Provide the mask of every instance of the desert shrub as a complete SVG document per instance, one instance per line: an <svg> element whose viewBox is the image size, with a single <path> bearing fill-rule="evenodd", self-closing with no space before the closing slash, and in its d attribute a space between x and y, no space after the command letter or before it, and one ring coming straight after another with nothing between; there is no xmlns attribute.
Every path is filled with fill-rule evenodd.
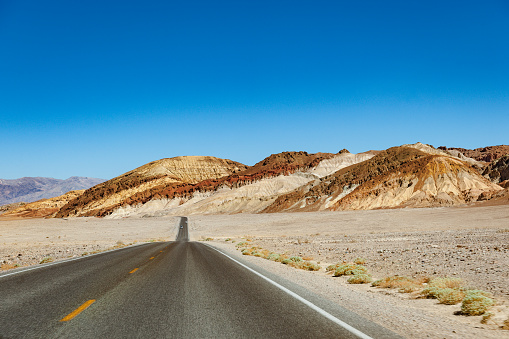
<svg viewBox="0 0 509 339"><path fill-rule="evenodd" d="M210 237L208 237L204 240L207 241L211 241L214 239Z"/></svg>
<svg viewBox="0 0 509 339"><path fill-rule="evenodd" d="M51 257L47 257L43 258L40 262L40 264L49 263L49 262L53 262L54 259Z"/></svg>
<svg viewBox="0 0 509 339"><path fill-rule="evenodd" d="M241 251L242 254L245 255L252 255L256 252L256 248L252 247L254 248L246 248Z"/></svg>
<svg viewBox="0 0 509 339"><path fill-rule="evenodd" d="M356 258L354 261L355 264L362 265L366 264L366 260L363 258Z"/></svg>
<svg viewBox="0 0 509 339"><path fill-rule="evenodd" d="M444 289L440 288L432 287L427 287L421 291L421 293L422 297L430 299L437 299Z"/></svg>
<svg viewBox="0 0 509 339"><path fill-rule="evenodd" d="M285 259L281 262L284 264L289 264L299 262L303 261L302 260L302 258L297 256L293 256L287 259Z"/></svg>
<svg viewBox="0 0 509 339"><path fill-rule="evenodd" d="M489 292L481 290L467 290L466 293L466 295L475 294L479 294L489 298L493 298L493 295Z"/></svg>
<svg viewBox="0 0 509 339"><path fill-rule="evenodd" d="M465 315L481 315L485 313L490 307L494 305L494 300L486 296L486 292L480 293L484 291L473 290L469 290L471 291L467 291L466 295L462 302L461 309L461 313Z"/></svg>
<svg viewBox="0 0 509 339"><path fill-rule="evenodd" d="M438 299L443 298L441 299L445 301L442 303L452 302L456 299L460 297L461 293L463 293L463 281L458 278L436 278L431 280L430 280L427 287L421 291L421 295L426 298ZM451 290L455 290L457 292L452 292Z"/></svg>
<svg viewBox="0 0 509 339"><path fill-rule="evenodd" d="M320 270L321 267L318 265L312 262L308 261L303 261L305 262L299 262L300 265L299 265L301 269L311 271L316 271Z"/></svg>
<svg viewBox="0 0 509 339"><path fill-rule="evenodd" d="M360 284L369 283L373 281L372 277L370 275L366 274L357 274L348 278L347 282L351 284Z"/></svg>
<svg viewBox="0 0 509 339"><path fill-rule="evenodd" d="M367 268L361 265L351 264L345 264L336 268L334 275L335 277L345 275L366 274L367 272Z"/></svg>
<svg viewBox="0 0 509 339"><path fill-rule="evenodd" d="M3 263L2 265L1 263L0 269L2 270L6 270L15 268L19 267L19 264Z"/></svg>
<svg viewBox="0 0 509 339"><path fill-rule="evenodd" d="M334 271L340 266L343 264L341 263L335 263L337 264L332 264L326 267L326 270L327 272Z"/></svg>
<svg viewBox="0 0 509 339"><path fill-rule="evenodd" d="M270 253L267 258L268 260L273 261L279 262L285 259L282 259L282 255L277 253Z"/></svg>
<svg viewBox="0 0 509 339"><path fill-rule="evenodd" d="M404 293L410 293L418 290L421 286L420 282L412 278L404 276L391 276L376 281L371 284L375 287L386 288L397 288L399 292Z"/></svg>
<svg viewBox="0 0 509 339"><path fill-rule="evenodd" d="M226 240L225 238L225 242L227 242L231 240L231 238L227 238Z"/></svg>
<svg viewBox="0 0 509 339"><path fill-rule="evenodd" d="M453 305L457 304L461 302L465 296L465 294L463 291L456 289L448 288L444 288L446 289L440 289L438 294L437 292L437 298L440 304Z"/></svg>
<svg viewBox="0 0 509 339"><path fill-rule="evenodd" d="M239 247L244 247L248 246L247 242L240 242L236 244L236 247L241 248Z"/></svg>
<svg viewBox="0 0 509 339"><path fill-rule="evenodd" d="M463 284L463 280L459 278L434 278L429 281L428 286L443 289L447 288L456 289L462 288Z"/></svg>

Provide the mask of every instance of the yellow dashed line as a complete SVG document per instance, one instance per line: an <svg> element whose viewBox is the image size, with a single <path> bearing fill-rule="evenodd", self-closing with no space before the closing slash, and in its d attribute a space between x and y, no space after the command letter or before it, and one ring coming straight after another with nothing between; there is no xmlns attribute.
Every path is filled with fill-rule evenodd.
<svg viewBox="0 0 509 339"><path fill-rule="evenodd" d="M133 269L133 270L129 272L131 274L137 271L139 269L137 268Z"/></svg>
<svg viewBox="0 0 509 339"><path fill-rule="evenodd" d="M61 322L66 321L68 321L74 318L75 317L87 308L93 303L97 300L93 299L91 300L89 300L83 304L75 310L69 314L65 317L60 320Z"/></svg>
<svg viewBox="0 0 509 339"><path fill-rule="evenodd" d="M150 260L154 259L156 257L151 257Z"/></svg>

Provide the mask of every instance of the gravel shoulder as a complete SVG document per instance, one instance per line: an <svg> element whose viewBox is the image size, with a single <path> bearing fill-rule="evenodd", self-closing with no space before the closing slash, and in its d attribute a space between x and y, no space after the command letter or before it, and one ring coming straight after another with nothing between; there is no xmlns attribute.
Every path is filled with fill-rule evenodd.
<svg viewBox="0 0 509 339"><path fill-rule="evenodd" d="M346 283L346 278L342 277L335 278L324 272L312 272L300 270L275 262L251 256L243 256L232 245L225 242L213 241L209 243L235 258L243 257L242 259L304 287L323 297L328 299L346 308L407 338L508 338L509 331L503 331L494 326L480 324L480 317L473 317L453 316L454 311L459 310L459 306L437 305L436 300L426 299L417 300L405 295L388 290L382 290L363 285L352 285Z"/></svg>

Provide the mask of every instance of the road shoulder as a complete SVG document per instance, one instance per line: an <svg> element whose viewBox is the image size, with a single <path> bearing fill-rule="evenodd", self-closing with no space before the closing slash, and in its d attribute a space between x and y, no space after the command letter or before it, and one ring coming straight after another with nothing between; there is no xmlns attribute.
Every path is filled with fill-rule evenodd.
<svg viewBox="0 0 509 339"><path fill-rule="evenodd" d="M467 320L459 316L452 317L443 317L448 311L441 307L437 307L431 312L429 307L424 307L426 303L436 303L436 300L418 300L403 298L392 293L377 292L365 285L352 285L348 284L340 278L334 278L323 273L305 271L296 269L279 263L252 256L244 256L235 248L235 244L212 240L209 244L219 249L235 259L258 267L313 292L319 296L356 313L361 316L390 330L405 337L412 338L440 337L449 338L502 338L506 335L505 331L495 331L484 329L480 326L474 326Z"/></svg>

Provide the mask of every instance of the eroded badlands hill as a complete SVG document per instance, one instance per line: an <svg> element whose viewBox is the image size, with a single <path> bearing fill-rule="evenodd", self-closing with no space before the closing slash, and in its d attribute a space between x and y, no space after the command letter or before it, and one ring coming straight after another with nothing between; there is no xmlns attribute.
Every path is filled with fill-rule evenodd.
<svg viewBox="0 0 509 339"><path fill-rule="evenodd" d="M443 150L455 150L461 152L464 156L480 161L487 162L491 162L505 155L509 154L509 145L500 145L496 146L490 146L474 149L457 148L451 147L451 148L443 146L437 148Z"/></svg>
<svg viewBox="0 0 509 339"><path fill-rule="evenodd" d="M132 200L133 196L145 194L155 187L176 187L200 182L207 179L213 179L229 175L238 171L246 170L246 166L238 162L207 156L183 156L167 159L163 159L149 163L129 172L86 190L83 194L67 204L57 213L57 217L76 216L86 216L103 215L124 204L139 203L136 199Z"/></svg>
<svg viewBox="0 0 509 339"><path fill-rule="evenodd" d="M499 183L509 180L509 155L504 155L491 163L485 168L482 174L490 179L492 182Z"/></svg>
<svg viewBox="0 0 509 339"><path fill-rule="evenodd" d="M502 188L508 185L501 181L506 177L507 163L505 156L490 164L467 157L455 149L436 149L428 145L419 143L394 147L387 150L352 154L345 150L336 154L330 153L284 152L272 155L250 167L232 161L210 157L180 157L155 161L87 190L61 207L56 216L93 216L117 218L132 216L147 216L232 213L246 213L335 210L417 207L450 206L505 197Z"/></svg>
<svg viewBox="0 0 509 339"><path fill-rule="evenodd" d="M499 191L501 187L484 178L479 172L461 160L422 144L417 144L391 148L380 153L368 160L343 169L333 174L315 181L277 198L274 203L266 208L264 212L334 210L408 207L449 206L474 201L484 192Z"/></svg>
<svg viewBox="0 0 509 339"><path fill-rule="evenodd" d="M374 156L374 152L369 152L358 154L352 154L345 150L337 154L325 153L308 154L307 152L285 152L272 155L245 170L220 179L205 181L197 184L165 189L151 196L156 196L142 206L126 205L114 211L111 217L119 217L137 215L147 215L211 213L256 213L261 211L271 204L280 196L318 178L335 172L340 169L368 159Z"/></svg>

